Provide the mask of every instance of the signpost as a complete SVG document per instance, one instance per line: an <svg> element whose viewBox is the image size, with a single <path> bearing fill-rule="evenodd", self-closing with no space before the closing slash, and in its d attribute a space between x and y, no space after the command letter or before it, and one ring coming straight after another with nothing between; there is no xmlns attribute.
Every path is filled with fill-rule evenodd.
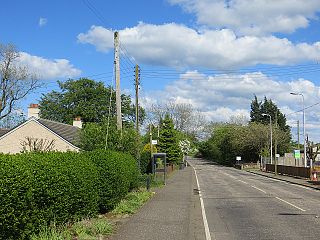
<svg viewBox="0 0 320 240"><path fill-rule="evenodd" d="M152 140L152 145L157 145L157 140Z"/></svg>
<svg viewBox="0 0 320 240"><path fill-rule="evenodd" d="M241 160L241 156L237 156L236 159L238 166Z"/></svg>
<svg viewBox="0 0 320 240"><path fill-rule="evenodd" d="M294 150L295 165L296 167L297 163L297 160L300 160L301 158L300 150Z"/></svg>

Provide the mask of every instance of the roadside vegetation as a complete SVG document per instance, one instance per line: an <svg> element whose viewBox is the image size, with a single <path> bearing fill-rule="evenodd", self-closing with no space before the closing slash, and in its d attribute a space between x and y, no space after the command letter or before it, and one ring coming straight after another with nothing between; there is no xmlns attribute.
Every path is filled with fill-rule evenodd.
<svg viewBox="0 0 320 240"><path fill-rule="evenodd" d="M14 240L75 239L96 239L100 236L105 236L114 231L114 219L135 213L153 194L142 188L146 186L146 181L151 171L151 153L162 152L167 153L167 164L172 165L179 165L183 160L183 156L195 149L195 141L199 129L195 129L192 125L199 116L194 111L190 105L180 105L168 104L157 107L158 115L150 108L147 112L139 106L139 119L140 127L145 127L145 135L140 135L135 128L135 107L131 102L130 95L122 95L123 123L122 132L117 129L115 122L115 96L113 87L105 87L103 83L84 78L76 80L69 80L63 83L59 82L60 90L47 93L42 96L40 103L40 117L69 124L72 119L80 116L83 121L83 127L78 138L78 145L83 151L79 153L71 152L62 153L58 152L51 152L45 149L35 149L29 153L24 153L13 155L0 155L0 239L7 240ZM159 187L164 183L159 179L155 178L150 181L150 187ZM153 140L158 140L158 145L150 144L150 133ZM145 123L146 118L150 124Z"/></svg>
<svg viewBox="0 0 320 240"><path fill-rule="evenodd" d="M71 224L66 224L62 226L52 226L41 229L39 233L31 235L31 240L91 240L89 239L95 240L107 237L114 233L117 227L116 228L117 221L121 220L122 218L127 217L137 212L142 205L151 198L154 193L146 190L145 188L139 188L141 189L128 193L126 197L120 201L114 209L110 213L103 215L99 215L98 217L85 219Z"/></svg>
<svg viewBox="0 0 320 240"><path fill-rule="evenodd" d="M230 166L236 163L236 156L241 156L243 162L255 162L259 160L261 155L265 157L270 156L270 122L268 115L271 115L272 125L273 142L272 144L275 148L272 152L282 154L291 150L291 138L290 129L286 122L285 115L281 113L277 106L269 99L265 97L263 101L259 101L256 96L251 104L250 122L236 121L229 123L216 123L211 125L211 136L204 142L200 143L199 150L202 156L215 161L221 164Z"/></svg>

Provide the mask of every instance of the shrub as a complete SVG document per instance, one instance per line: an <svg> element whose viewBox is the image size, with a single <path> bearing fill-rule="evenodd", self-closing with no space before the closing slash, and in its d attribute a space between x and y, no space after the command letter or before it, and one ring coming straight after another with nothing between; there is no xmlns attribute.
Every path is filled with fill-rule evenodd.
<svg viewBox="0 0 320 240"><path fill-rule="evenodd" d="M97 209L99 197L96 183L98 180L98 172L96 167L92 162L88 161L79 154L78 153L40 153L24 154L12 156L6 155L0 157L0 230L1 234L0 239L26 239L33 233L37 233L41 227L46 226L53 222L58 224L79 219L86 216L90 216L97 213Z"/></svg>
<svg viewBox="0 0 320 240"><path fill-rule="evenodd" d="M6 240L29 239L32 234L36 234L42 229L53 224L60 225L98 214L99 209L104 212L112 208L133 188L137 186L138 182L138 170L136 162L131 155L117 152L108 152L100 150L92 152L80 153L69 152L65 153L49 152L51 153L31 153L15 155L0 155L0 239Z"/></svg>
<svg viewBox="0 0 320 240"><path fill-rule="evenodd" d="M145 145L142 151L140 159L140 170L142 174L147 173L151 173L152 171L151 155L150 150L151 150L150 143L149 143ZM152 151L153 153L157 153L157 149L155 145L152 145Z"/></svg>
<svg viewBox="0 0 320 240"><path fill-rule="evenodd" d="M97 150L92 152L86 153L86 156L90 158L94 162L98 168L99 174L99 184L98 182L100 199L99 206L100 212L104 213L114 208L117 203L119 203L122 198L125 197L129 190L130 190L137 186L138 182L138 175L139 173L136 161L131 155L119 152L107 151L101 150Z"/></svg>

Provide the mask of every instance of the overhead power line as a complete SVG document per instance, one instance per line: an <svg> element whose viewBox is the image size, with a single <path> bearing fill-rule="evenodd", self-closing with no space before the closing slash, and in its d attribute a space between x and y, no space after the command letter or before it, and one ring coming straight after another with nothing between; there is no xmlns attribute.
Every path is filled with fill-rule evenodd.
<svg viewBox="0 0 320 240"><path fill-rule="evenodd" d="M88 0L82 0L82 1L86 6L97 18L102 24L103 25L106 27L107 25L107 23L105 19L98 9Z"/></svg>

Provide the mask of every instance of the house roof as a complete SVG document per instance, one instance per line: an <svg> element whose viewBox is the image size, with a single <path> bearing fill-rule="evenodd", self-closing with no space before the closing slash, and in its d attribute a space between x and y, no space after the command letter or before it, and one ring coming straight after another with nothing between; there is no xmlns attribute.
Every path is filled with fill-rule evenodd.
<svg viewBox="0 0 320 240"><path fill-rule="evenodd" d="M55 133L61 137L74 145L78 145L80 136L80 129L77 127L70 125L62 123L40 118L41 119L37 119L37 121Z"/></svg>
<svg viewBox="0 0 320 240"><path fill-rule="evenodd" d="M4 135L5 134L10 131L10 129L0 128L0 137Z"/></svg>
<svg viewBox="0 0 320 240"><path fill-rule="evenodd" d="M52 132L56 135L58 136L65 141L76 147L79 145L80 135L80 128L70 125L45 119L37 119L33 117L32 117L20 124L14 128L10 129L0 129L0 139L5 137L7 135L24 125L31 121L34 121L41 125L45 128Z"/></svg>

